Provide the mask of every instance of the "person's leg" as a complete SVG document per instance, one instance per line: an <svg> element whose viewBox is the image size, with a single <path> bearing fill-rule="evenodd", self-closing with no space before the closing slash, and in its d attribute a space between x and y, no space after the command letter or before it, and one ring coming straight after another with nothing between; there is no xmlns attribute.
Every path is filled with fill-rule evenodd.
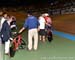
<svg viewBox="0 0 75 60"><path fill-rule="evenodd" d="M46 32L45 34L45 29L43 29L42 32L42 39L44 43L45 41L46 38L45 37Z"/></svg>
<svg viewBox="0 0 75 60"><path fill-rule="evenodd" d="M43 34L42 39L43 37L43 42L45 42L45 36Z"/></svg>
<svg viewBox="0 0 75 60"><path fill-rule="evenodd" d="M41 30L40 28L39 35L39 40L41 41L42 40L41 35Z"/></svg>
<svg viewBox="0 0 75 60"><path fill-rule="evenodd" d="M32 42L33 32L34 31L30 30L28 32L28 49L31 50L32 50Z"/></svg>
<svg viewBox="0 0 75 60"><path fill-rule="evenodd" d="M9 54L10 42L10 40L9 40L5 42L5 54Z"/></svg>
<svg viewBox="0 0 75 60"><path fill-rule="evenodd" d="M38 32L36 28L34 31L34 50L37 50L38 46Z"/></svg>
<svg viewBox="0 0 75 60"><path fill-rule="evenodd" d="M42 39L41 35L40 34L39 36L40 42Z"/></svg>
<svg viewBox="0 0 75 60"><path fill-rule="evenodd" d="M48 40L50 43L53 39L53 36L51 31L49 31L48 34Z"/></svg>
<svg viewBox="0 0 75 60"><path fill-rule="evenodd" d="M0 37L0 60L3 60L4 56L4 53L2 52L4 52L1 39Z"/></svg>

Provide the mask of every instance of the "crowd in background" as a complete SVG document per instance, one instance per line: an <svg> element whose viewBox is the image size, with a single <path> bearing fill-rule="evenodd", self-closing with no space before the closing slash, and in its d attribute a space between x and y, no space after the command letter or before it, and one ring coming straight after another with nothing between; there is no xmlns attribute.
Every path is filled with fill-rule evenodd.
<svg viewBox="0 0 75 60"><path fill-rule="evenodd" d="M44 7L39 6L41 7L37 6L37 7L30 5L32 6L21 6L9 7L11 6L5 7L0 7L0 10L6 11L10 11L14 12L18 11L25 12L29 11L29 10L38 12L42 13L46 12L50 14L51 15L55 15L59 14L57 15L62 14L70 14L75 13L75 8L74 4L68 5L70 4L61 4L57 5L48 5Z"/></svg>

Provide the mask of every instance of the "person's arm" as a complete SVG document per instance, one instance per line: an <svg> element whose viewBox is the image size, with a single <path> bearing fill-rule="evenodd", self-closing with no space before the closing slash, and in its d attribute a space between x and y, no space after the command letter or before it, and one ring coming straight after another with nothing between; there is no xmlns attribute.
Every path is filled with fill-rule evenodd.
<svg viewBox="0 0 75 60"><path fill-rule="evenodd" d="M38 31L40 31L40 26L38 26Z"/></svg>
<svg viewBox="0 0 75 60"><path fill-rule="evenodd" d="M50 23L46 23L46 25L51 26L51 24Z"/></svg>
<svg viewBox="0 0 75 60"><path fill-rule="evenodd" d="M26 29L23 27L22 27L18 33L20 34L21 33Z"/></svg>
<svg viewBox="0 0 75 60"><path fill-rule="evenodd" d="M37 28L39 32L40 30L40 24L38 19L37 22L38 28Z"/></svg>
<svg viewBox="0 0 75 60"><path fill-rule="evenodd" d="M18 33L20 34L21 33L27 28L28 24L27 19L24 23L23 27L22 27Z"/></svg>

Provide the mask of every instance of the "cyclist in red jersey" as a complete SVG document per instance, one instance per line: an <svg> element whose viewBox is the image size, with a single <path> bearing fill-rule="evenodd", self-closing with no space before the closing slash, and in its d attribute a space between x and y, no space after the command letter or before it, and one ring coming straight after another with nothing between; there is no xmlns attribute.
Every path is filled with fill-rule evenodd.
<svg viewBox="0 0 75 60"><path fill-rule="evenodd" d="M46 29L48 41L51 42L53 40L52 29L52 20L47 12L46 14L45 12L44 16L46 23Z"/></svg>

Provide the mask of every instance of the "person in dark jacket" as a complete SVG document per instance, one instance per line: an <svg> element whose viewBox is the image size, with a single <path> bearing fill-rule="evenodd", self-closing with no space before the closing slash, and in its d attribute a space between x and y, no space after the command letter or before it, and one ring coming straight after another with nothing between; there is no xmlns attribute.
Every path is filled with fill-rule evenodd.
<svg viewBox="0 0 75 60"><path fill-rule="evenodd" d="M6 20L3 24L1 32L2 36L2 43L6 42L6 40L7 42L10 37L11 33L10 27L7 22Z"/></svg>
<svg viewBox="0 0 75 60"><path fill-rule="evenodd" d="M3 44L5 44L5 54L9 54L9 50L10 42L11 32L10 25L8 23L7 14L3 14L5 15L2 17L1 23L2 21L1 26L1 39Z"/></svg>

